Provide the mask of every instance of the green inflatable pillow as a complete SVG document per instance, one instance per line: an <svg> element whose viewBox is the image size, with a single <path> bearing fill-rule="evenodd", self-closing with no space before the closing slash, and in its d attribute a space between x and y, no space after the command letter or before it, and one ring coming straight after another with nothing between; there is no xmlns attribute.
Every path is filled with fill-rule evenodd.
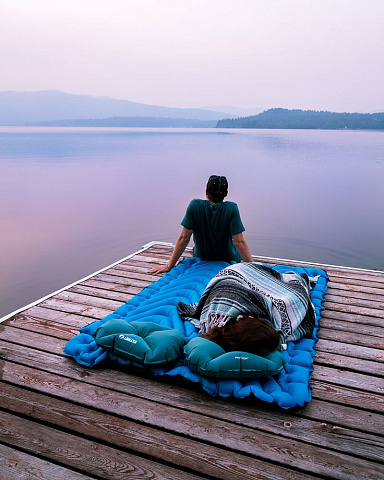
<svg viewBox="0 0 384 480"><path fill-rule="evenodd" d="M281 352L277 350L270 352L264 357L241 351L226 352L222 347L207 339L200 337L195 337L187 343L183 350L186 355L186 360L191 370L203 376L218 378L235 379L269 378L279 373L284 367L287 362Z"/></svg>
<svg viewBox="0 0 384 480"><path fill-rule="evenodd" d="M182 350L187 341L183 334L180 331L151 322L128 322L124 320L116 319L108 321L96 330L94 336L97 345L106 349L113 354L147 365L155 365L167 363L174 361L182 355Z"/></svg>

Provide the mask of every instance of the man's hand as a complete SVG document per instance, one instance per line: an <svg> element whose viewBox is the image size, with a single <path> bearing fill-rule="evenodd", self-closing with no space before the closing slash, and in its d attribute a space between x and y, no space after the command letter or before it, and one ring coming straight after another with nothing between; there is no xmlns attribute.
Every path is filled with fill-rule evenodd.
<svg viewBox="0 0 384 480"><path fill-rule="evenodd" d="M159 274L168 272L176 265L178 260L188 244L190 239L193 232L192 230L189 230L182 226L182 230L177 240L173 251L167 265L163 266L158 266L148 271L148 273Z"/></svg>
<svg viewBox="0 0 384 480"><path fill-rule="evenodd" d="M160 274L169 272L171 269L172 268L167 265L160 265L148 271L148 273L153 274Z"/></svg>

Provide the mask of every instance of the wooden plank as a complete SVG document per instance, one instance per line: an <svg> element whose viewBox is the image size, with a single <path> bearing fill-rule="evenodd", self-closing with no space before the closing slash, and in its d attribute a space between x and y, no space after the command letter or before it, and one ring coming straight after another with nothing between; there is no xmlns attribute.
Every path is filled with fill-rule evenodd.
<svg viewBox="0 0 384 480"><path fill-rule="evenodd" d="M322 318L325 318L351 322L358 324L363 324L372 325L383 326L383 320L382 316L371 317L371 316L362 315L337 311L334 311L325 309L321 311Z"/></svg>
<svg viewBox="0 0 384 480"><path fill-rule="evenodd" d="M55 341L54 338L31 331L27 330L20 332L20 329L5 325L0 325L1 340L4 342L10 342L19 345L24 345L31 348L44 351L48 350L52 353L59 355L61 355L63 351L63 342Z"/></svg>
<svg viewBox="0 0 384 480"><path fill-rule="evenodd" d="M145 282L146 284L150 284L158 279L158 275L153 275L141 273L133 272L129 267L124 265L119 265L121 266L116 266L107 270L106 273L116 276L120 277L133 279L133 280Z"/></svg>
<svg viewBox="0 0 384 480"><path fill-rule="evenodd" d="M176 480L195 480L203 478L150 460L141 458L124 451L103 445L38 423L0 411L0 437L3 442L9 443L33 455L39 456L54 462L59 462L67 467L80 470L88 474L112 480L121 480L121 478L153 478L164 480L172 478Z"/></svg>
<svg viewBox="0 0 384 480"><path fill-rule="evenodd" d="M326 301L322 304L326 310L331 310L339 312L350 313L357 315L362 315L376 317L383 319L383 311L379 309L375 308L357 307L359 306L351 305L338 304Z"/></svg>
<svg viewBox="0 0 384 480"><path fill-rule="evenodd" d="M318 399L314 399L302 410L297 414L301 417L327 423L331 425L338 426L355 425L355 430L366 432L376 433L380 442L383 442L383 415L373 413L370 415L364 415L364 410L360 410L357 408L352 408L345 405L341 405ZM362 421L361 415L364 417Z"/></svg>
<svg viewBox="0 0 384 480"><path fill-rule="evenodd" d="M383 430L379 430L378 426L384 428L382 415L383 411L383 395L357 390L353 388L345 387L330 383L326 381L321 381L311 380L312 392L312 399L311 404L319 400L325 401L331 405L327 412L327 421L331 423L336 423L335 419L331 417L331 409L334 403L338 404L337 411L342 411L345 416L342 420L338 417L337 422L342 421L341 425L365 431L373 432L374 429L378 434L382 434ZM371 425L372 415L370 412L375 412L381 415L375 416L375 425ZM352 408L352 413L348 414L349 410L344 410L347 408ZM318 416L310 418L318 419ZM309 410L304 413L307 413L313 410Z"/></svg>
<svg viewBox="0 0 384 480"><path fill-rule="evenodd" d="M163 249L156 249L158 250L152 249L151 249L144 251L140 252L132 258L141 257L145 257L147 258L149 254L154 255L155 254L157 259L161 259L166 262L169 260L170 255L172 251L172 249L168 251L164 251Z"/></svg>
<svg viewBox="0 0 384 480"><path fill-rule="evenodd" d="M152 261L147 261L151 259L149 259L143 260L139 258L136 257L131 259L129 265L133 265L137 267L135 268L140 268L143 273L149 273L150 270L159 265L165 265L167 262L163 260L157 260L156 262L156 257L152 257ZM163 276L165 274L154 274L154 275L157 279Z"/></svg>
<svg viewBox="0 0 384 480"><path fill-rule="evenodd" d="M81 304L73 302L69 302L64 300L59 299L55 296L39 304L41 306L53 310L57 310L63 313L67 313L79 315L83 316L84 318L99 319L103 318L107 315L111 313L111 310L104 308L94 307Z"/></svg>
<svg viewBox="0 0 384 480"><path fill-rule="evenodd" d="M353 305L357 307L361 307L372 308L382 310L384 310L384 296L380 295L376 295L376 300L370 299L363 299L357 298L353 296L343 296L339 295L327 294L326 298L328 302L331 302L337 304L344 304ZM384 316L384 311L383 314Z"/></svg>
<svg viewBox="0 0 384 480"><path fill-rule="evenodd" d="M20 316L21 321L24 316L29 317L35 318L41 320L45 320L49 322L55 322L61 324L65 326L70 326L74 327L79 328L89 323L93 320L88 317L71 313L67 313L59 310L55 310L42 306L40 304L26 310L22 313L15 316L6 321L9 322L16 318Z"/></svg>
<svg viewBox="0 0 384 480"><path fill-rule="evenodd" d="M137 271L137 269L132 266L122 263L115 266L113 270L125 272L125 276L128 276L134 279L145 281L149 283L150 284L157 280L158 280L158 275L153 274L149 274L144 272Z"/></svg>
<svg viewBox="0 0 384 480"><path fill-rule="evenodd" d="M380 283L384 283L384 271L378 270L356 269L353 268L340 266L340 267L327 266L326 269L327 272L331 272L332 275L336 277L336 276L350 279L351 280L357 279L358 280L363 279L369 281Z"/></svg>
<svg viewBox="0 0 384 480"><path fill-rule="evenodd" d="M194 470L205 476L233 480L233 478L266 478L271 479L282 478L301 479L313 478L296 472L291 473L286 468L272 465L234 452L226 452L225 456L220 448L179 436L94 410L16 387L6 385L0 393L2 399L3 407L28 417L66 429L70 428L74 433L122 448L128 449L138 455L161 459L169 464L177 465L188 470ZM365 448L363 453L373 459L377 458L377 448L372 448L369 453Z"/></svg>
<svg viewBox="0 0 384 480"><path fill-rule="evenodd" d="M332 353L336 353L347 357L358 358L379 362L382 364L384 356L383 350L379 350L372 348L350 344L347 344L339 342L335 342L331 340L324 340L320 339L316 345L316 348L322 351Z"/></svg>
<svg viewBox="0 0 384 480"><path fill-rule="evenodd" d="M129 259L119 264L119 266L127 267L130 271L139 273L144 274L148 274L148 270L149 270L154 267L154 265L150 263L140 263L134 260ZM159 275L152 275L156 278L154 279L159 279Z"/></svg>
<svg viewBox="0 0 384 480"><path fill-rule="evenodd" d="M166 263L165 259L161 258L160 258L156 255L150 256L152 255L147 252L145 254L141 255L136 255L130 259L131 262L140 264L143 266L147 266L151 268L155 267L155 265L161 265L166 264Z"/></svg>
<svg viewBox="0 0 384 480"><path fill-rule="evenodd" d="M356 310L357 314L361 308L374 309L382 312L378 315L383 318L384 314L383 304L378 301L355 299L352 297L346 297L331 295L327 295L325 300L323 304L325 307L329 307L329 305L332 305L334 310L338 310L340 308L344 305L349 305Z"/></svg>
<svg viewBox="0 0 384 480"><path fill-rule="evenodd" d="M335 290L339 290L343 292L348 291L348 292L365 293L369 294L383 296L383 289L375 286L371 286L357 285L347 282L349 281L341 282L339 278L338 281L328 281L327 287Z"/></svg>
<svg viewBox="0 0 384 480"><path fill-rule="evenodd" d="M338 301L341 298L349 298L353 300L358 299L369 301L373 303L375 302L384 303L384 290L383 294L363 292L350 290L350 289L346 290L338 289L339 288L334 288L328 284L327 287L327 298L329 299L333 296L337 297Z"/></svg>
<svg viewBox="0 0 384 480"><path fill-rule="evenodd" d="M77 285L71 288L67 291L78 294L97 297L97 298L113 300L125 303L135 295L124 293L119 292L121 291L111 290L106 290L104 289L81 285Z"/></svg>
<svg viewBox="0 0 384 480"><path fill-rule="evenodd" d="M96 477L87 476L68 469L53 463L0 444L0 478L3 480L30 480L34 479L39 480L96 480Z"/></svg>
<svg viewBox="0 0 384 480"><path fill-rule="evenodd" d="M135 287L141 290L147 286L148 286L148 282L145 282L140 280L136 280L131 278L119 276L108 274L108 271L105 272L92 277L95 280L112 283L113 284L122 285L126 287Z"/></svg>
<svg viewBox="0 0 384 480"><path fill-rule="evenodd" d="M106 281L97 280L95 276L93 278L80 283L78 286L84 286L98 289L106 290L117 291L121 293L125 293L128 297L132 295L135 295L141 291L143 287L136 287L120 283L114 283L110 281ZM108 280L110 280L111 277L108 277Z"/></svg>
<svg viewBox="0 0 384 480"><path fill-rule="evenodd" d="M25 315L16 315L5 325L0 325L0 333L3 340L8 340L12 341L16 340L16 344L21 339L25 339L29 334L34 335L40 334L43 341L50 344L54 343L54 341L51 337L67 340L78 334L78 329L60 324L49 322ZM4 332L9 330L10 328L15 332L14 336L14 340L10 340ZM23 333L19 333L22 329Z"/></svg>
<svg viewBox="0 0 384 480"><path fill-rule="evenodd" d="M333 269L327 267L327 272L332 280L336 280L343 279L342 281L348 280L349 283L360 284L382 289L384 288L384 274L381 272L373 272L364 270L358 271L354 271L347 269L339 268L341 269Z"/></svg>
<svg viewBox="0 0 384 480"><path fill-rule="evenodd" d="M313 474L327 476L331 478L354 479L358 480L367 479L377 479L377 475L384 474L384 467L371 462L338 452L334 453L320 447L314 448L303 443L293 440L289 442L276 436L242 427L220 420L212 419L197 413L187 412L157 403L150 402L144 399L137 399L122 393L89 385L85 386L81 381L71 381L60 385L61 392L65 391L71 401L82 404L85 398L89 401L92 399L98 409L155 427L165 429L186 437L216 445L222 448L240 452L252 457L290 467ZM33 390L38 383L43 390L59 384L60 380L49 374L30 369L30 386ZM27 378L25 372L22 379L25 383ZM172 410L176 410L177 415L172 414Z"/></svg>
<svg viewBox="0 0 384 480"><path fill-rule="evenodd" d="M373 361L339 355L337 349L327 349L333 352L325 351L317 343L316 348L317 352L314 358L315 369L318 364L335 367L339 369L345 369L348 365L348 370L375 376L384 376L384 369L382 364Z"/></svg>
<svg viewBox="0 0 384 480"><path fill-rule="evenodd" d="M98 298L93 296L80 294L72 292L68 290L55 295L55 299L63 300L67 302L72 302L80 305L84 305L106 309L111 311L111 312L115 310L126 302L105 299L103 298Z"/></svg>
<svg viewBox="0 0 384 480"><path fill-rule="evenodd" d="M137 266L141 265L143 269L148 269L147 271L153 268L157 265L166 265L171 255L171 251L169 255L161 256L157 253L150 251L146 251L139 255L135 255L135 256L131 258L129 264L137 265ZM189 258L189 255L183 255L179 260L177 264L182 262L185 258Z"/></svg>
<svg viewBox="0 0 384 480"><path fill-rule="evenodd" d="M344 332L348 332L350 339L354 340L356 335L357 330L362 335L372 336L382 338L384 337L384 326L371 325L365 324L357 324L352 322L340 321L333 319L332 320L325 317L320 318L320 327L319 334L321 337L324 330L336 331L340 330ZM382 348L381 346L378 348Z"/></svg>
<svg viewBox="0 0 384 480"><path fill-rule="evenodd" d="M321 328L318 335L320 339L326 340L330 340L341 343L346 344L351 344L355 346L360 346L374 348L378 350L384 349L384 345L383 338L379 336L367 335L364 334L357 328L354 333L344 331L336 329L333 330L324 328L324 329ZM381 352L383 361L384 361L384 351ZM378 353L380 354L380 350Z"/></svg>
<svg viewBox="0 0 384 480"><path fill-rule="evenodd" d="M353 285L357 287L365 287L365 289L369 294L369 292L374 293L377 289L379 294L383 294L384 285L382 281L377 281L365 279L358 277L354 278L350 278L346 276L341 273L340 276L334 276L330 277L330 286L334 287L336 283L337 284L344 284L346 287L346 289Z"/></svg>
<svg viewBox="0 0 384 480"><path fill-rule="evenodd" d="M312 374L312 379L320 381L335 384L377 394L383 395L382 403L384 403L384 383L381 377L379 378L346 370L337 369L320 365L319 364Z"/></svg>

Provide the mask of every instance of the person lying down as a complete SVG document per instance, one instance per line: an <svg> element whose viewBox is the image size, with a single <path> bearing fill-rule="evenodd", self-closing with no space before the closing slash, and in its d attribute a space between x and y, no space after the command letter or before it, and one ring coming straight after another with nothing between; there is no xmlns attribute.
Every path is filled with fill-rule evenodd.
<svg viewBox="0 0 384 480"><path fill-rule="evenodd" d="M225 351L243 351L262 356L279 348L283 349L286 342L297 340L303 337L311 338L315 323L315 312L310 297L310 291L319 277L310 278L306 273L300 274L292 272L282 273L256 262L233 264L220 271L207 285L198 303L189 305L179 302L177 308L179 316L185 321L189 321L196 326L201 336L219 344Z"/></svg>

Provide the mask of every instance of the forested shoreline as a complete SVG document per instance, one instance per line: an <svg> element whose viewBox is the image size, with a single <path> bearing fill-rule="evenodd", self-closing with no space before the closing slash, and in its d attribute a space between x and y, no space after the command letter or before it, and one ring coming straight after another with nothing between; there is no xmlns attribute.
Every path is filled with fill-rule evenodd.
<svg viewBox="0 0 384 480"><path fill-rule="evenodd" d="M370 114L358 113L340 113L325 111L301 110L298 109L292 110L280 108L273 108L265 111L257 115L253 116L219 120L216 126L218 128L255 128L278 129L357 129L384 130L384 113L374 113Z"/></svg>

